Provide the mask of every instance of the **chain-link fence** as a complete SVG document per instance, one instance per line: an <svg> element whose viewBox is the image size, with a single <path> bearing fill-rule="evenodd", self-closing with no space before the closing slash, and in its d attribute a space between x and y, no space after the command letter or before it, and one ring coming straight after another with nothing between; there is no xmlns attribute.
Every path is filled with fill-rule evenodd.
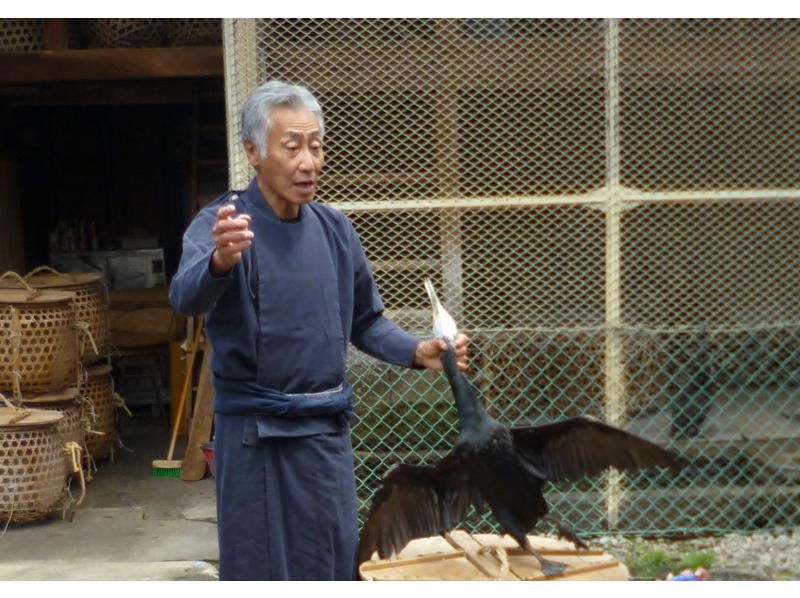
<svg viewBox="0 0 800 598"><path fill-rule="evenodd" d="M686 454L693 464L676 478L662 471L607 476L554 487L549 496L552 508L582 532L666 533L780 528L800 525L800 66L800 20L263 19L224 22L232 187L243 188L250 176L238 139L238 108L255 84L274 78L307 85L322 102L326 118L326 167L319 199L340 208L355 222L391 318L415 333L430 334L430 315L422 280L431 276L444 302L471 340L471 376L493 416L508 424L530 424L583 413L620 425ZM389 367L353 351L348 363L358 399L353 434L362 515L386 470L397 461L425 462L447 453L457 435L454 404L443 375ZM492 524L488 518L470 523L486 532Z"/></svg>

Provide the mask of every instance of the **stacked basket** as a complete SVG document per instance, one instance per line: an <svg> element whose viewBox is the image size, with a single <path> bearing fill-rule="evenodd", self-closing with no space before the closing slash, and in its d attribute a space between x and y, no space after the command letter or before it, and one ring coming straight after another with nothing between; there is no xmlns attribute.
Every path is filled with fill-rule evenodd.
<svg viewBox="0 0 800 598"><path fill-rule="evenodd" d="M84 445L89 456L95 459L113 456L114 418L114 406L122 401L113 392L111 369L108 364L110 343L109 310L108 294L102 273L60 273L48 267L40 267L27 274L22 282L36 289L74 293L81 374L78 386L81 416L86 432Z"/></svg>
<svg viewBox="0 0 800 598"><path fill-rule="evenodd" d="M81 387L87 411L86 416L92 423L92 428L86 438L86 446L88 454L95 459L109 458L113 456L113 439L115 432L115 400L117 396L113 390L113 382L111 374L111 366L107 364L99 364L87 368L85 383Z"/></svg>
<svg viewBox="0 0 800 598"><path fill-rule="evenodd" d="M0 53L14 53L40 51L45 49L44 40L45 19L0 19Z"/></svg>
<svg viewBox="0 0 800 598"><path fill-rule="evenodd" d="M85 449L85 427L83 411L77 387L72 386L59 392L32 395L23 393L19 403L26 409L41 409L63 413L63 418L57 422L55 432L63 447L72 442ZM65 473L69 474L73 472L71 460L68 456L64 466Z"/></svg>
<svg viewBox="0 0 800 598"><path fill-rule="evenodd" d="M44 517L56 507L66 486L65 470L82 474L79 467L76 472L78 442L82 429L75 411L76 384L78 379L78 336L76 322L75 293L35 289L15 274L20 289L0 288L0 390L5 406L0 414L0 521L27 521ZM56 405L61 407L55 410L31 408Z"/></svg>
<svg viewBox="0 0 800 598"><path fill-rule="evenodd" d="M96 18L83 21L83 32L89 48L121 48L144 47L156 47L162 45L165 33L165 20L156 18L132 18L128 19L114 18Z"/></svg>
<svg viewBox="0 0 800 598"><path fill-rule="evenodd" d="M76 324L79 328L79 356L82 363L87 366L109 356L109 306L108 295L102 273L61 273L51 268L44 266L35 269L24 276L24 283L35 289L70 292L75 294Z"/></svg>
<svg viewBox="0 0 800 598"><path fill-rule="evenodd" d="M42 410L24 410L0 406L0 521L26 522L46 517L55 508L63 494L64 486L64 448L56 431L57 424L65 416L58 412Z"/></svg>

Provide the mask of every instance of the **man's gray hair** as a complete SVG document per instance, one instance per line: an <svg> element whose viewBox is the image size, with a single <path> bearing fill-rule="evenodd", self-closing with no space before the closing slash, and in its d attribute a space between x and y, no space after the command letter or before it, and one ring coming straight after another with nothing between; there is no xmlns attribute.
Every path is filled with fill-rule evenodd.
<svg viewBox="0 0 800 598"><path fill-rule="evenodd" d="M323 114L320 104L307 88L299 85L292 85L281 81L273 80L262 84L253 90L244 103L241 112L241 139L243 143L248 140L252 141L257 148L261 157L266 159L267 149L267 140L271 123L270 118L272 110L275 106L282 106L307 109L317 117L320 128L320 136L324 134Z"/></svg>

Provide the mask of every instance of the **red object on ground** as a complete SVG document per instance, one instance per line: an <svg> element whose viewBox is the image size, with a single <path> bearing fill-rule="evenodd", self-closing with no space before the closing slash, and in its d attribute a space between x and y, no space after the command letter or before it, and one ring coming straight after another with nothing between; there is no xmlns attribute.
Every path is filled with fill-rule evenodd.
<svg viewBox="0 0 800 598"><path fill-rule="evenodd" d="M213 442L207 442L200 445L202 451L205 459L209 467L212 476L215 476L214 457L214 446Z"/></svg>

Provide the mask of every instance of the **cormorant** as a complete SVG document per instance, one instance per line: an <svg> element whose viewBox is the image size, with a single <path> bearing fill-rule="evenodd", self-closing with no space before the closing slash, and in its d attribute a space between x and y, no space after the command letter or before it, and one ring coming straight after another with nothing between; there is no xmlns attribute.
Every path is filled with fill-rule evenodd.
<svg viewBox="0 0 800 598"><path fill-rule="evenodd" d="M384 559L400 552L410 540L448 532L465 519L471 505L481 514L488 505L501 528L537 559L546 575L562 574L566 565L545 559L533 550L526 536L539 520L545 517L557 526L559 535L571 541L579 548L586 548L585 543L567 526L549 516L542 490L549 483L595 475L610 467L626 471L655 466L678 468L683 460L673 453L625 431L586 417L575 417L539 426L509 428L489 416L468 379L457 367L455 352L456 324L441 305L430 282L426 280L425 285L433 306L434 335L443 336L449 348L440 355L456 404L460 431L452 452L430 465L399 464L385 475L382 486L376 494L360 536L359 563L369 560L375 551Z"/></svg>

